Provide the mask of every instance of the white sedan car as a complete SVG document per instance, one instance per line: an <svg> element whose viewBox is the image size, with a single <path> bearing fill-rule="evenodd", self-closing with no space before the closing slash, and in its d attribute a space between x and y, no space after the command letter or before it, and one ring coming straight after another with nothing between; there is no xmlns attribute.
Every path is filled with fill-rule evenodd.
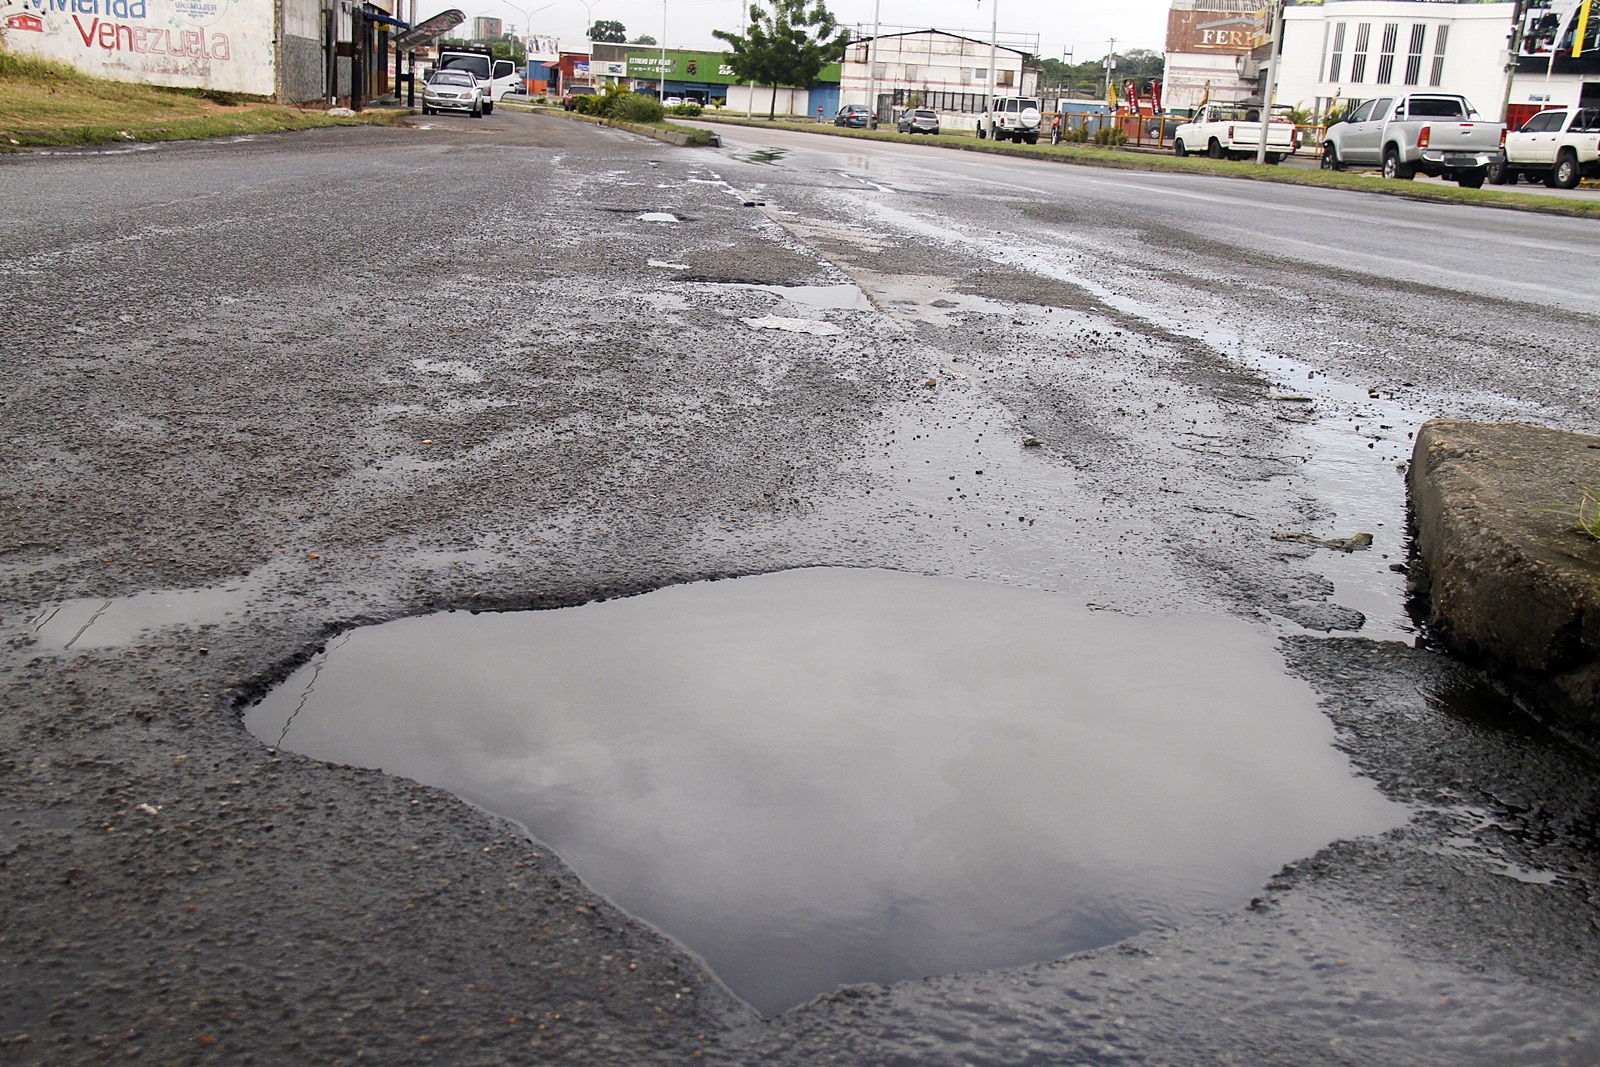
<svg viewBox="0 0 1600 1067"><path fill-rule="evenodd" d="M463 111L476 118L484 115L484 104L482 87L472 73L464 70L446 69L434 71L425 83L421 110L424 115L447 111Z"/></svg>

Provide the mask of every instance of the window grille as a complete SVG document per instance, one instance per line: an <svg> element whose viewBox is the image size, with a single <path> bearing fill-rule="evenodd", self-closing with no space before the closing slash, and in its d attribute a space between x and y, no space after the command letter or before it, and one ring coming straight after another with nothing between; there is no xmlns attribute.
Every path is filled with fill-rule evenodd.
<svg viewBox="0 0 1600 1067"><path fill-rule="evenodd" d="M1406 85L1414 86L1419 83L1424 43L1426 32L1426 24L1414 24L1411 29L1409 52L1406 65L1404 81Z"/></svg>
<svg viewBox="0 0 1600 1067"><path fill-rule="evenodd" d="M1430 87L1439 87L1442 83L1445 55L1449 28L1449 24L1440 24L1436 31L1434 56L1430 80Z"/></svg>
<svg viewBox="0 0 1600 1067"><path fill-rule="evenodd" d="M1384 26L1376 82L1380 84L1391 84L1393 80L1393 72L1398 32L1398 24L1389 23Z"/></svg>
<svg viewBox="0 0 1600 1067"><path fill-rule="evenodd" d="M1360 83L1364 81L1367 56L1370 40L1370 33L1371 23L1358 23L1355 44L1351 65L1350 80L1355 83Z"/></svg>

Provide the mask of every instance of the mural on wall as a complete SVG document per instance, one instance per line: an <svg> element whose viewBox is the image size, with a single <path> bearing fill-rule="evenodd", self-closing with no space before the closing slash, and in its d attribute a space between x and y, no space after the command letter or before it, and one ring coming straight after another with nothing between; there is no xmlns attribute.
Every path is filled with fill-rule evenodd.
<svg viewBox="0 0 1600 1067"><path fill-rule="evenodd" d="M267 96L274 94L274 0L0 0L0 21L8 48L61 60L87 72L112 79L181 87L205 88Z"/></svg>

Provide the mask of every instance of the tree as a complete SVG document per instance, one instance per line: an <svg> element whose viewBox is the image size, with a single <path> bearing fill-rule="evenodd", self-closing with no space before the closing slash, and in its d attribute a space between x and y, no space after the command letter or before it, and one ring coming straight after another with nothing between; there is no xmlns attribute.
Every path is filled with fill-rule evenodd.
<svg viewBox="0 0 1600 1067"><path fill-rule="evenodd" d="M1040 60L1041 79L1044 84L1059 86L1065 95L1102 97L1105 74L1105 57L1069 65L1050 57ZM1135 80L1143 88L1150 80L1163 77L1165 62L1163 54L1147 49L1131 49L1127 52L1114 54L1116 65L1112 72L1112 83L1118 85L1129 79Z"/></svg>
<svg viewBox="0 0 1600 1067"><path fill-rule="evenodd" d="M774 86L770 119L775 119L777 86L808 88L813 84L822 67L841 58L850 40L850 32L840 28L823 0L814 0L808 8L806 0L766 0L772 5L769 12L757 1L750 4L748 28L744 34L715 29L712 35L732 46L728 62L739 79Z"/></svg>
<svg viewBox="0 0 1600 1067"><path fill-rule="evenodd" d="M642 34L634 39L630 43L637 45L643 45L652 46L658 43L656 39L647 34Z"/></svg>
<svg viewBox="0 0 1600 1067"><path fill-rule="evenodd" d="M626 43L627 39L624 24L614 20L596 20L588 31L588 36L591 41L609 43Z"/></svg>

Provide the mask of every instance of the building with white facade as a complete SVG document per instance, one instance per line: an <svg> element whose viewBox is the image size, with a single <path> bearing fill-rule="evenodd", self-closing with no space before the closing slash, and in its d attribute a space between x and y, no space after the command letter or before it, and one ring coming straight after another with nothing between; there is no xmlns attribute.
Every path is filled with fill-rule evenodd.
<svg viewBox="0 0 1600 1067"><path fill-rule="evenodd" d="M1487 119L1499 120L1505 95L1514 3L1443 3L1424 0L1330 0L1322 5L1292 5L1285 10L1282 62L1277 84L1276 103L1307 107L1320 116L1333 104L1432 89L1466 96Z"/></svg>
<svg viewBox="0 0 1600 1067"><path fill-rule="evenodd" d="M952 129L975 128L977 115L983 110L990 95L991 41L938 29L929 29L865 37L852 42L846 50L840 80L840 103L875 106L880 122L893 122L895 110L920 105L940 111L942 123ZM1033 53L1000 43L993 48L994 76L992 92L1000 96L1034 96L1037 91L1037 72Z"/></svg>

